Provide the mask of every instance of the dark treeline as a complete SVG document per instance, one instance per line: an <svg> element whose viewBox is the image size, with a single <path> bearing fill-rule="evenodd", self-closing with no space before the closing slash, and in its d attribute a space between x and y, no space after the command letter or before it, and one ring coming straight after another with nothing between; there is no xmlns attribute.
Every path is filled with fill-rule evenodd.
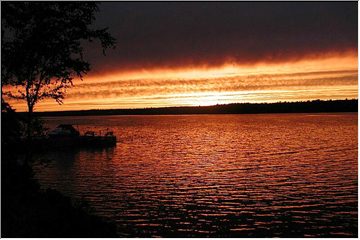
<svg viewBox="0 0 360 240"><path fill-rule="evenodd" d="M297 102L258 103L238 103L221 105L188 107L171 107L155 108L133 109L121 109L99 110L62 111L56 112L38 112L37 116L78 116L101 115L159 115L182 114L245 114L268 113L293 113L338 112L358 112L358 99L353 99L349 100L345 100L332 100L324 101L320 100Z"/></svg>

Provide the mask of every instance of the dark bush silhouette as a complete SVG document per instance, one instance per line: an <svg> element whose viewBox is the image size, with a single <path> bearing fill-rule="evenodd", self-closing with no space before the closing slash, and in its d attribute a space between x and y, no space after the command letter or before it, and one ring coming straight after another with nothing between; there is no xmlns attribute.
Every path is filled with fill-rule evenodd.
<svg viewBox="0 0 360 240"><path fill-rule="evenodd" d="M13 158L6 160L2 157L2 220L1 237L117 237L116 228L115 224L109 223L94 215L89 214L83 204L74 205L70 198L64 196L57 191L49 189L45 191L41 190L37 181L33 179L32 169L26 164L22 165L15 162ZM6 159L12 156L6 155Z"/></svg>

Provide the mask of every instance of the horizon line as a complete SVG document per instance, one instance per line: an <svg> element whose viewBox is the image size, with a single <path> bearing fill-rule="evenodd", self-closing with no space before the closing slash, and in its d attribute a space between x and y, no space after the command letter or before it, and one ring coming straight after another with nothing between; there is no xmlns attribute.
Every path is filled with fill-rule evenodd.
<svg viewBox="0 0 360 240"><path fill-rule="evenodd" d="M102 111L121 110L138 110L159 109L163 109L184 108L197 108L208 107L221 106L234 105L239 104L237 105L246 104L256 105L261 104L267 104L272 105L270 104L289 103L297 103L312 102L316 102L320 101L320 102L341 101L354 101L354 100L358 101L358 98L352 98L350 99L346 98L344 99L332 99L324 100L318 99L314 100L292 101L288 101L266 102L238 102L221 104L207 105L182 106L176 106L160 107L156 107L134 108L121 108L99 109L91 109L75 110L71 110L49 111L34 111L34 113L52 113L71 112L75 112L96 111ZM27 111L20 111L22 112L17 112L20 113L27 113Z"/></svg>

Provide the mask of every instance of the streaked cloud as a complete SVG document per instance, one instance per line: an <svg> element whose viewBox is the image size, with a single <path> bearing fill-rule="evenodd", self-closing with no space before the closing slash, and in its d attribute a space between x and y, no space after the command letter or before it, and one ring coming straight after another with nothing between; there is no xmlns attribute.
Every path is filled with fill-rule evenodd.
<svg viewBox="0 0 360 240"><path fill-rule="evenodd" d="M259 102L292 101L315 99L334 99L357 98L358 75L356 58L344 59L339 58L331 61L324 59L315 61L280 64L249 67L236 67L220 69L193 69L181 72L167 70L162 76L160 70L152 72L143 72L127 74L122 73L113 75L98 76L76 83L74 88L70 89L66 96L65 105L59 106L49 100L38 105L38 110L49 110L123 108L199 105L221 104L239 102ZM19 110L24 109L25 105L14 104ZM322 65L329 62L333 65Z"/></svg>

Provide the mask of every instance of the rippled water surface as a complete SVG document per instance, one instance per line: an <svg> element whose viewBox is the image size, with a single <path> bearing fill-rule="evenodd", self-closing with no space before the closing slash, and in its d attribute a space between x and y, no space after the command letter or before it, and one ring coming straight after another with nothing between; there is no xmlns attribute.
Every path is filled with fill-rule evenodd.
<svg viewBox="0 0 360 240"><path fill-rule="evenodd" d="M70 123L78 126L81 132L92 129L103 132L112 128L118 139L117 147L100 150L70 150L66 152L55 152L46 154L45 158L53 160L46 165L35 165L36 175L42 186L54 188L73 198L87 200L96 213L116 222L121 236L214 237L258 237L293 236L316 237L325 236L354 237L358 235L357 224L357 114L260 114L256 115L190 115L168 116L102 116L45 118L47 125L52 128L61 123Z"/></svg>

